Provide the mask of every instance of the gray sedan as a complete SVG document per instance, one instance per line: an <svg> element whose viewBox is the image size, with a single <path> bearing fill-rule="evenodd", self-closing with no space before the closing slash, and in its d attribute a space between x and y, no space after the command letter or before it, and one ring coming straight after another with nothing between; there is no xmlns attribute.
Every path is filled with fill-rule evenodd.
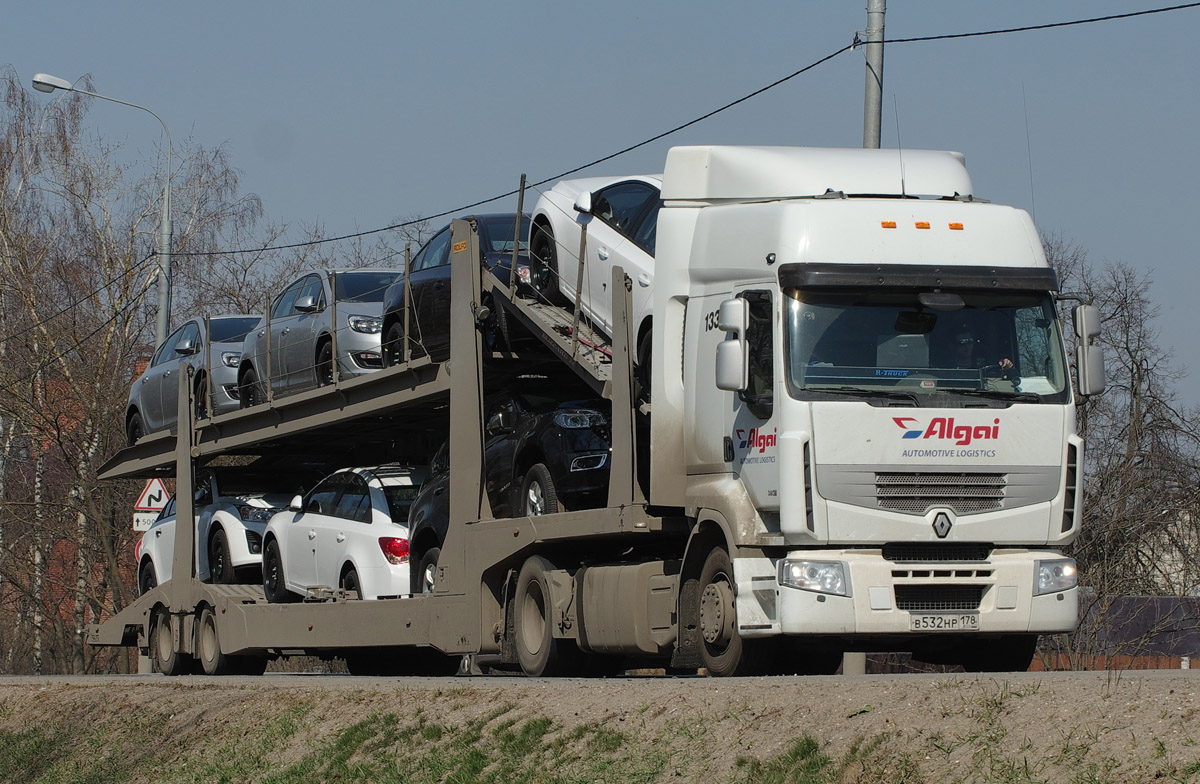
<svg viewBox="0 0 1200 784"><path fill-rule="evenodd" d="M260 328L247 335L237 376L242 407L248 407L265 401L268 388L276 395L289 394L333 383L335 379L358 376L382 368L380 340L383 292L402 272L391 269L356 269L352 270L322 270L305 275L292 283L272 301L268 319Z"/></svg>
<svg viewBox="0 0 1200 784"><path fill-rule="evenodd" d="M261 323L261 317L246 315L228 315L209 318L207 328L203 316L190 319L169 336L157 349L146 369L134 383L131 389L125 418L128 443L132 445L143 435L173 427L177 422L179 369L182 361L188 359L197 367L195 393L197 418L206 418L210 410L218 414L238 409L237 371L243 339Z"/></svg>

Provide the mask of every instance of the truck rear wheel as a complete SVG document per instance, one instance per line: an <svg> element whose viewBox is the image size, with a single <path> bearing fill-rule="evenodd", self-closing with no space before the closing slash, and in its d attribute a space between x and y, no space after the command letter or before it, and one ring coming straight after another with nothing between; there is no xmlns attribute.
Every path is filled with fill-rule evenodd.
<svg viewBox="0 0 1200 784"><path fill-rule="evenodd" d="M552 600L547 573L554 570L554 566L541 556L531 556L523 565L517 580L513 609L515 614L514 633L519 664L526 675L536 677L562 674L571 641L554 638L552 631Z"/></svg>
<svg viewBox="0 0 1200 784"><path fill-rule="evenodd" d="M709 553L702 568L699 581L700 589L698 613L702 663L710 675L725 676L744 674L746 670L743 641L737 630L734 580L732 562L724 547L714 547Z"/></svg>

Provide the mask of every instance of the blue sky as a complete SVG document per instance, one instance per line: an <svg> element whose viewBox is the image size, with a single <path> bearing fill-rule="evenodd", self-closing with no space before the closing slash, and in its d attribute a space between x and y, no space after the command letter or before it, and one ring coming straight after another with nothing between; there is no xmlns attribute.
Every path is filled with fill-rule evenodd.
<svg viewBox="0 0 1200 784"><path fill-rule="evenodd" d="M27 87L34 73L45 72L73 81L89 73L98 92L151 108L166 121L178 146L187 137L206 147L226 145L245 191L259 194L272 221L323 226L329 236L379 228L402 216L436 214L516 188L521 172L538 181L644 140L758 89L841 48L866 24L864 0L769 2L617 0L596 4L512 0L506 3L350 2L60 3L10 3L0 35L0 63L11 64ZM1179 366L1200 375L1200 345L1190 318L1200 265L1193 237L1200 91L1192 52L1200 8L1113 22L985 38L891 45L885 54L883 146L958 150L965 153L978 196L1031 209L1040 228L1086 247L1093 263L1120 259L1153 275L1162 344L1174 348ZM703 123L584 173L588 175L659 172L670 145L702 143L858 146L862 143L864 60L852 51ZM1043 24L1165 6L1153 0L892 1L887 10L888 39ZM162 132L151 117L131 109L95 101L88 116L97 133L137 155L153 156ZM1188 379L1176 387L1186 404L1200 403L1200 387Z"/></svg>

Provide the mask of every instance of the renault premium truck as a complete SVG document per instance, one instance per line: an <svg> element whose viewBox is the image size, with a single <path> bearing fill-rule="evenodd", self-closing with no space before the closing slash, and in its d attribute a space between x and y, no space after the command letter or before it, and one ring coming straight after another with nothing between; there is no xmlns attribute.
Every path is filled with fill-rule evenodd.
<svg viewBox="0 0 1200 784"><path fill-rule="evenodd" d="M1069 362L1059 286L1027 213L976 199L961 155L952 152L745 147L678 147L668 153L662 184L653 285L650 390L639 390L633 364L632 285L622 269L612 270L613 334L593 333L566 308L530 299L484 270L472 221L452 223L450 360L420 357L363 377L196 422L187 382L179 387L180 433L161 433L117 454L101 473L105 478L176 475L179 516L191 517L192 473L227 456L267 461L278 472L318 459L335 469L357 460L422 462L424 446L449 441L448 521L429 580L416 581L412 596L366 601L327 585L293 604L270 604L259 587L201 584L192 571L195 541L177 536L174 577L89 633L93 645L138 645L163 673L262 671L267 658L305 654L346 658L353 672L405 674L470 660L540 675L619 671L629 665L714 674L834 672L846 651L897 651L974 670L1026 669L1040 634L1070 631L1078 614L1075 564L1062 551L1080 531L1084 447L1075 429L1077 400L1104 387L1098 313L1088 304L1073 307L1074 363ZM483 480L494 424L480 420L492 395L530 371L553 396L561 373L582 378L608 401L609 489L602 507L515 518L494 517ZM504 312L505 335L537 338L497 354L482 333L496 308ZM586 225L592 200L584 193L574 205ZM427 542L414 541L413 563L427 563Z"/></svg>
<svg viewBox="0 0 1200 784"><path fill-rule="evenodd" d="M1070 631L1077 621L1076 564L1061 551L1080 531L1084 445L1076 433L1076 404L1056 297L1059 285L1028 213L976 199L962 155L947 151L715 147L675 147L668 154L663 181L654 288L652 504L685 509L692 532L682 582L693 569L699 593L693 644L709 672L737 672L756 642L790 636L818 670L833 664L828 652L902 650L928 661L963 664L969 669L1026 669L1039 634ZM1080 395L1097 394L1104 386L1097 311L1084 305L1074 308Z"/></svg>

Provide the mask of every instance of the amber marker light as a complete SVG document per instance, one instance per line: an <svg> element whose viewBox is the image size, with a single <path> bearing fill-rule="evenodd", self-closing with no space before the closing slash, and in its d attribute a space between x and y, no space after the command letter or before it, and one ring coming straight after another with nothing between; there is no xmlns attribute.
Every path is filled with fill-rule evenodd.
<svg viewBox="0 0 1200 784"><path fill-rule="evenodd" d="M896 221L883 220L885 221L881 221L881 227L885 229L896 229L897 225Z"/></svg>
<svg viewBox="0 0 1200 784"><path fill-rule="evenodd" d="M955 231L961 231L964 229L964 225L962 223L952 222L949 225L949 229Z"/></svg>
<svg viewBox="0 0 1200 784"><path fill-rule="evenodd" d="M914 226L918 229L930 229L931 227L930 223L926 221L917 221Z"/></svg>

